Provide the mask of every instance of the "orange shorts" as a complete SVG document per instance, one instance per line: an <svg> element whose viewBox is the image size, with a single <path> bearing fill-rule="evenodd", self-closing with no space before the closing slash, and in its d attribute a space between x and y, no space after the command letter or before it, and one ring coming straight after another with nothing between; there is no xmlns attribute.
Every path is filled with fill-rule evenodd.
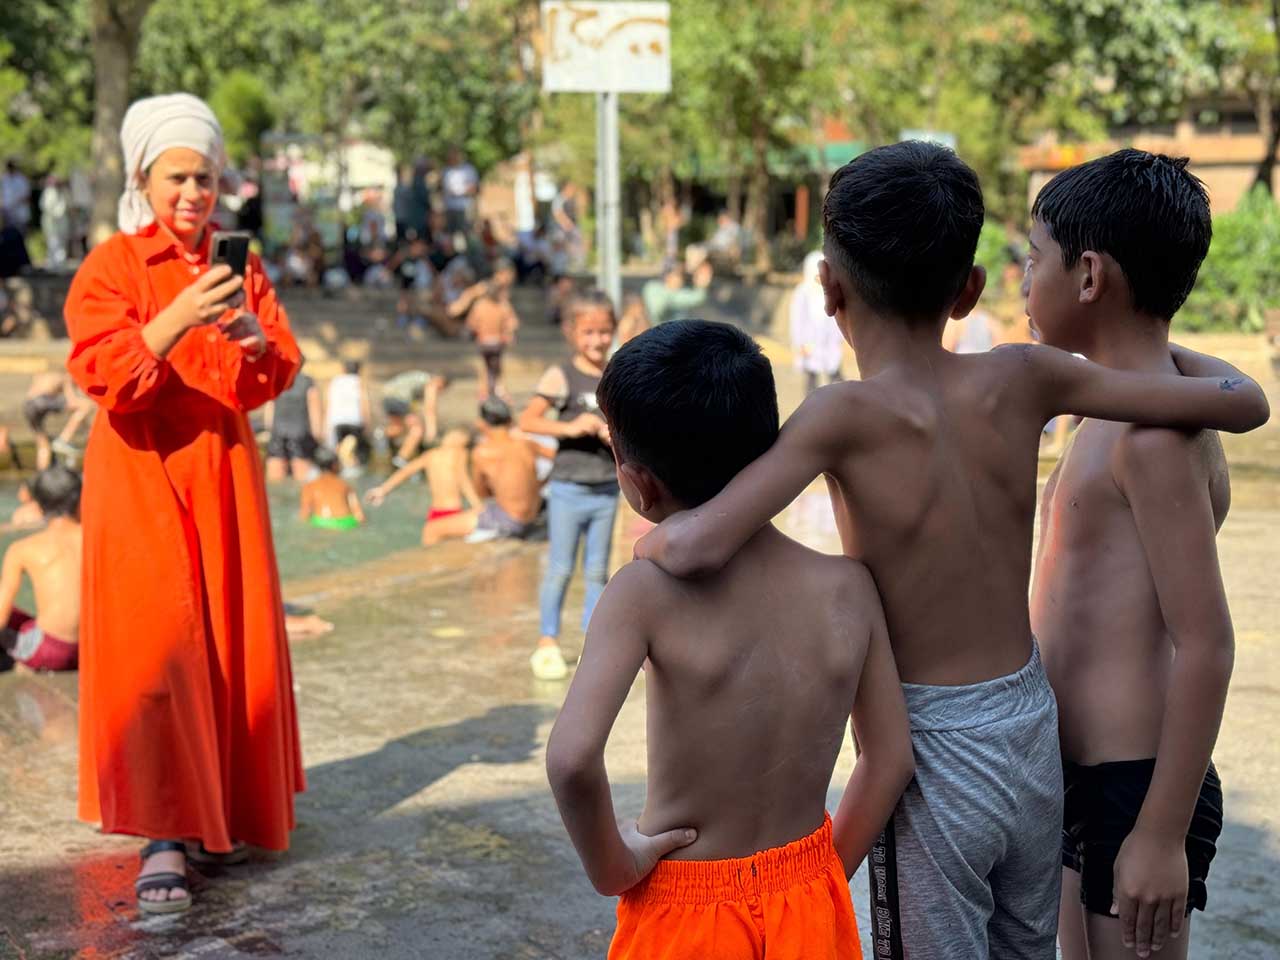
<svg viewBox="0 0 1280 960"><path fill-rule="evenodd" d="M861 960L862 956L848 882L832 841L830 817L811 836L745 858L710 861L661 861L647 878L621 896L617 911L617 928L608 955L609 960L746 960L753 957L775 960Z"/></svg>

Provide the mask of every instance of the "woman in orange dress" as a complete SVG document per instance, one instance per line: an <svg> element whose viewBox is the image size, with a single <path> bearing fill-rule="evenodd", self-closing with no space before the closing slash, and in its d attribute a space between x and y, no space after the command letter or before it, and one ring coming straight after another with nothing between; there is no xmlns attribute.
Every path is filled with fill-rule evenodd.
<svg viewBox="0 0 1280 960"><path fill-rule="evenodd" d="M102 407L86 448L82 511L84 542L80 685L80 817L113 832L159 840L144 847L137 891L139 908L148 914L189 908L184 839L207 855L231 854L248 845L285 850L294 821L293 797L304 787L289 657L261 464L246 414L286 389L301 363L298 349L260 262L251 255L243 282L225 266L209 267L210 224L224 155L218 121L201 100L177 93L136 102L121 128L129 185L120 203L120 231L89 254L74 279L64 310L73 347L67 366L81 388Z"/></svg>

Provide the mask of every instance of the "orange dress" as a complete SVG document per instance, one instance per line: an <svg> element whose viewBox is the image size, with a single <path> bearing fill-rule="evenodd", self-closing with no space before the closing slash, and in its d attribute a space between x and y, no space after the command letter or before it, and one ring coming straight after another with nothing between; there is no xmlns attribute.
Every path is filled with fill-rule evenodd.
<svg viewBox="0 0 1280 960"><path fill-rule="evenodd" d="M287 388L300 365L300 353L260 262L251 256L245 283L246 308L256 313L269 344L262 358L252 362L212 326L187 331L163 360L147 348L140 331L207 266L207 250L190 254L155 223L136 235L117 234L91 252L74 278L64 309L73 346L67 369L101 408L85 451L82 509L84 547L80 644L80 816L106 831L156 838L199 838L210 851L229 852L233 839L273 850L285 850L295 821L293 798L304 786L283 610L260 458L245 414Z"/></svg>

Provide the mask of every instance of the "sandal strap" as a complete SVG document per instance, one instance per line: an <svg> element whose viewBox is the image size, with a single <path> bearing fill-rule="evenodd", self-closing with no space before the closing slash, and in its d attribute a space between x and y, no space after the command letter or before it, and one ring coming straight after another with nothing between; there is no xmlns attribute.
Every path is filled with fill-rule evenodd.
<svg viewBox="0 0 1280 960"><path fill-rule="evenodd" d="M162 889L180 889L189 893L189 888L187 878L180 874L169 872L163 872L140 877L135 881L135 893L140 894L148 891Z"/></svg>
<svg viewBox="0 0 1280 960"><path fill-rule="evenodd" d="M164 852L179 852L186 853L186 843L176 840L154 840L145 845L142 850L140 856L143 861L157 853Z"/></svg>

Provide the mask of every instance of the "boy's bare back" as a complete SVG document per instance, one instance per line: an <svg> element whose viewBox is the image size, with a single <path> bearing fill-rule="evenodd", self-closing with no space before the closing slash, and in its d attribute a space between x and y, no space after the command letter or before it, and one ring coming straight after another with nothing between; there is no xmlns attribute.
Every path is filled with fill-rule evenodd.
<svg viewBox="0 0 1280 960"><path fill-rule="evenodd" d="M463 505L463 476L468 468L469 451L465 444L443 444L424 454L424 466L426 471L433 509L461 509Z"/></svg>
<svg viewBox="0 0 1280 960"><path fill-rule="evenodd" d="M534 442L507 432L494 431L478 443L473 453L473 463L477 487L489 491L500 507L513 519L522 523L529 523L538 515L541 502L540 484L536 468L538 448Z"/></svg>
<svg viewBox="0 0 1280 960"><path fill-rule="evenodd" d="M1025 597L1030 574L1038 447L1042 421L1016 347L979 355L954 356L938 348L926 368L906 373L895 369L867 381L838 384L826 390L828 413L836 422L848 422L851 437L828 480L846 554L867 562L882 597L895 656L903 682L965 684L1014 673L1028 661L1031 634Z"/></svg>
<svg viewBox="0 0 1280 960"><path fill-rule="evenodd" d="M352 489L342 478L326 471L303 487L301 498L304 517L315 516L327 518L338 518L353 515L352 503L354 496Z"/></svg>
<svg viewBox="0 0 1280 960"><path fill-rule="evenodd" d="M698 829L696 842L671 854L672 859L712 859L744 856L806 836L823 823L825 797L855 696L872 631L882 616L870 574L859 564L815 553L766 526L717 575L694 582L675 580L645 561L630 564L611 583L604 617L640 617L647 635L648 793L639 828L647 836L685 825ZM599 625L606 636L609 622Z"/></svg>
<svg viewBox="0 0 1280 960"><path fill-rule="evenodd" d="M1157 755L1174 655L1152 568L1160 563L1167 594L1175 591L1201 608L1200 615L1230 623L1212 546L1212 535L1224 522L1230 506L1230 487L1226 461L1216 432L1189 433L1086 420L1049 480L1044 497L1031 619L1044 647L1046 666L1058 697L1064 758L1085 765ZM1159 515L1143 516L1149 539L1152 527L1182 546L1154 551L1144 541L1135 509L1142 510L1143 488ZM1156 471L1165 481L1180 475L1192 484L1191 496L1166 499L1149 485ZM1209 540L1192 545L1187 531ZM1176 609L1178 598L1166 595L1166 602Z"/></svg>
<svg viewBox="0 0 1280 960"><path fill-rule="evenodd" d="M77 642L80 610L82 538L80 525L73 521L61 519L44 530L16 542L9 548L6 561L12 560L32 581L37 621L45 633L69 642Z"/></svg>

